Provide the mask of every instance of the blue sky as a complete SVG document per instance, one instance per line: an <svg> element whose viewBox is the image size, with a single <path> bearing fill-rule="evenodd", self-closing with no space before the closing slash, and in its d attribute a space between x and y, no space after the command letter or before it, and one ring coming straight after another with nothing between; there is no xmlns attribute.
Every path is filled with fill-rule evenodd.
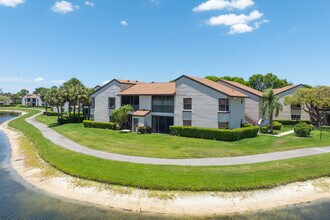
<svg viewBox="0 0 330 220"><path fill-rule="evenodd" d="M169 81L183 74L203 77L207 75L228 75L248 78L251 74L271 72L294 83L305 83L313 85L330 85L330 1L326 0L311 1L305 0L281 0L273 1L251 0L71 0L64 1L47 0L0 0L0 87L5 91L15 92L22 88L32 90L36 87L57 85L73 77L79 78L89 87L113 78L134 79L145 81Z"/></svg>

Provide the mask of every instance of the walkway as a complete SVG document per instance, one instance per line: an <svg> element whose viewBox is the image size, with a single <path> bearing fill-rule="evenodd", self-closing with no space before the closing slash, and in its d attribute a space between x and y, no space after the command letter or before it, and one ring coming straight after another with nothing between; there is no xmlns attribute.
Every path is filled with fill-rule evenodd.
<svg viewBox="0 0 330 220"><path fill-rule="evenodd" d="M199 166L221 166L236 165L249 164L287 159L308 156L321 154L326 153L330 153L330 146L326 147L316 148L309 148L293 150L287 151L253 155L247 156L231 157L213 158L191 159L172 159L150 158L145 157L129 156L105 152L91 149L78 144L61 135L50 128L46 125L35 120L35 118L38 114L26 119L26 121L34 126L40 130L43 136L55 144L61 147L75 152L100 158L108 160L142 164L167 165Z"/></svg>

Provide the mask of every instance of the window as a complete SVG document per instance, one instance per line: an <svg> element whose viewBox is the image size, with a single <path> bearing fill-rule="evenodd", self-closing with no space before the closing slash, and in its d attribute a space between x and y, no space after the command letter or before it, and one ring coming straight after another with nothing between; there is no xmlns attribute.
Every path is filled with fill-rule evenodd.
<svg viewBox="0 0 330 220"><path fill-rule="evenodd" d="M115 107L115 97L109 97L108 101L108 105L109 109L114 109Z"/></svg>
<svg viewBox="0 0 330 220"><path fill-rule="evenodd" d="M229 99L219 99L219 111L224 111L229 112Z"/></svg>
<svg viewBox="0 0 330 220"><path fill-rule="evenodd" d="M301 105L291 105L291 110L301 110Z"/></svg>
<svg viewBox="0 0 330 220"><path fill-rule="evenodd" d="M134 110L138 110L139 108L139 96L122 96L121 99L121 106L125 105L129 105L128 104L132 106Z"/></svg>
<svg viewBox="0 0 330 220"><path fill-rule="evenodd" d="M301 119L301 115L291 115L291 120L296 120L300 121Z"/></svg>
<svg viewBox="0 0 330 220"><path fill-rule="evenodd" d="M95 108L95 97L92 97L91 100L91 108Z"/></svg>
<svg viewBox="0 0 330 220"><path fill-rule="evenodd" d="M221 129L228 129L229 127L229 122L218 122L218 128Z"/></svg>
<svg viewBox="0 0 330 220"><path fill-rule="evenodd" d="M191 110L192 108L192 99L190 98L184 98L183 101L183 109L186 110Z"/></svg>
<svg viewBox="0 0 330 220"><path fill-rule="evenodd" d="M192 126L192 120L183 120L183 126Z"/></svg>
<svg viewBox="0 0 330 220"><path fill-rule="evenodd" d="M174 113L174 97L172 96L153 96L152 99L152 111L155 112L159 112Z"/></svg>

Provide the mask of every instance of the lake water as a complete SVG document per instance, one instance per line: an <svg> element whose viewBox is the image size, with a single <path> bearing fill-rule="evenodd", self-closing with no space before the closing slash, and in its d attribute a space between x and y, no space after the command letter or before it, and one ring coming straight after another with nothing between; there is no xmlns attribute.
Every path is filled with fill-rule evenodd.
<svg viewBox="0 0 330 220"><path fill-rule="evenodd" d="M57 197L40 191L22 180L10 166L10 153L11 155L10 145L5 135L0 131L0 219L89 219L183 219L177 217L162 215L154 215L143 213L135 213L126 211L110 210L101 209L90 204L78 202L60 197ZM209 219L297 219L330 219L330 199L321 201L269 211L240 215L230 216L214 217L206 218ZM15 117L16 116L8 113L5 114L0 112L0 123ZM187 216L185 219L193 219Z"/></svg>

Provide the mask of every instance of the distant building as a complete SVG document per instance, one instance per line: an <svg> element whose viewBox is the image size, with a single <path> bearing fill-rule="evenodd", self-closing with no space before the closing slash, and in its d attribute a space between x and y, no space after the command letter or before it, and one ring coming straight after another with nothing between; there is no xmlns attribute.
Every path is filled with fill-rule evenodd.
<svg viewBox="0 0 330 220"><path fill-rule="evenodd" d="M45 105L45 104L42 100L39 94L28 94L23 97L22 98L22 106L24 106L29 107L27 106L34 107L40 107Z"/></svg>

